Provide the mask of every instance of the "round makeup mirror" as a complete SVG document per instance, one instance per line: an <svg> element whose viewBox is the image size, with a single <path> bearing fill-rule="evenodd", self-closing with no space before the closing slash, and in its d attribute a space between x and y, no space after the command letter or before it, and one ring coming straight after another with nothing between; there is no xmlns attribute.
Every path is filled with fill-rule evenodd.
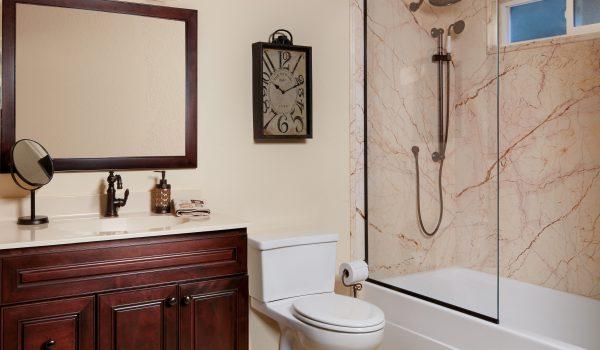
<svg viewBox="0 0 600 350"><path fill-rule="evenodd" d="M54 168L52 159L46 149L34 140L24 139L16 142L13 147L11 153L11 174L13 179L18 186L31 192L31 215L18 218L18 225L36 225L48 223L48 218L45 216L37 216L35 212L35 190L39 189L50 182L54 173Z"/></svg>

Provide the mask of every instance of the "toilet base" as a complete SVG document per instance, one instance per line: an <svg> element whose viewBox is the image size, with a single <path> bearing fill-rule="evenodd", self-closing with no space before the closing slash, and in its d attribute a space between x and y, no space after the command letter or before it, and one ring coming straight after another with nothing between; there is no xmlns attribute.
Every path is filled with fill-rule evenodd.
<svg viewBox="0 0 600 350"><path fill-rule="evenodd" d="M307 324L299 320L293 315L292 310L294 299L277 301L265 304L251 297L251 307L278 322L281 330L280 346L280 350L377 350L383 341L384 329L373 332L365 333L345 333L326 330Z"/></svg>
<svg viewBox="0 0 600 350"><path fill-rule="evenodd" d="M302 345L302 350L377 350L383 341L383 330L366 334L340 334L340 337L326 337L328 338L319 337L315 339L311 339L311 337L300 334L299 338Z"/></svg>

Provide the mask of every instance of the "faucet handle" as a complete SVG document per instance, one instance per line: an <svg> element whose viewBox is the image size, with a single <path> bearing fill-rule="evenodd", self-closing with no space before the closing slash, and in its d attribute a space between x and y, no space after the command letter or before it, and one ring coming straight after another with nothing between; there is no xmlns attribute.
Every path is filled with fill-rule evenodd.
<svg viewBox="0 0 600 350"><path fill-rule="evenodd" d="M121 206L125 206L127 202L129 195L129 189L126 189L124 194L124 198L123 198Z"/></svg>
<svg viewBox="0 0 600 350"><path fill-rule="evenodd" d="M129 189L126 189L125 193L124 194L124 198L120 199L115 199L115 203L114 201L116 207L122 207L126 205L129 195Z"/></svg>

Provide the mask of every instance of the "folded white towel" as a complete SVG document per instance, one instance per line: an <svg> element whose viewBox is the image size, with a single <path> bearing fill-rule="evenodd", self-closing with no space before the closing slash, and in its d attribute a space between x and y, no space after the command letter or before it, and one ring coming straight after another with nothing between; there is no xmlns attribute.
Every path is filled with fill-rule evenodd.
<svg viewBox="0 0 600 350"><path fill-rule="evenodd" d="M202 217L209 216L211 211L206 205L203 200L199 200L191 199L181 200L173 199L173 206L176 217L177 216Z"/></svg>

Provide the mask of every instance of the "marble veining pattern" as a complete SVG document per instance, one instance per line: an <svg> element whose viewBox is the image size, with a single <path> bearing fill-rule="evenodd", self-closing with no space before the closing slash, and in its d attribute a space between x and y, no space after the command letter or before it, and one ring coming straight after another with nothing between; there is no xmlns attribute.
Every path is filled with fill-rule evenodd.
<svg viewBox="0 0 600 350"><path fill-rule="evenodd" d="M390 0L369 2L368 59L368 97L369 217L370 261L374 277L383 278L401 274L419 272L456 265L492 270L496 269L495 185L492 181L461 198L455 198L458 191L476 180L477 168L495 160L495 113L496 85L488 79L495 70L495 61L485 51L486 35L485 6L481 6L481 2L465 1L443 16L426 5L420 12L413 13L408 10L409 1ZM431 160L431 153L437 149L437 66L431 62L431 55L435 52L436 44L429 31L434 27L446 28L460 18L467 22L467 29L455 42L455 62L452 69L452 83L450 135L443 176L445 204L444 217L439 233L432 238L427 238L419 231L416 216L415 165L411 149L414 144L420 147L422 209L426 227L434 225L438 215L437 174L438 165ZM479 53L469 47L475 42L481 42L485 45Z"/></svg>
<svg viewBox="0 0 600 350"><path fill-rule="evenodd" d="M506 276L569 292L600 299L600 140L598 136L600 129L600 38L570 43L566 42L550 46L504 53L501 60L503 67L514 67L501 81L502 96L501 109L501 139L502 149L500 155L501 177L501 272Z"/></svg>
<svg viewBox="0 0 600 350"><path fill-rule="evenodd" d="M350 215L351 255L354 259L364 259L364 236L365 232L364 185L364 42L363 38L364 24L363 0L351 0L350 11L350 33L351 51L350 78L351 86L350 97L351 103L350 126L350 163L351 211Z"/></svg>
<svg viewBox="0 0 600 350"><path fill-rule="evenodd" d="M600 38L553 39L542 45L525 45L501 50L499 72L500 80L496 79L496 56L489 46L490 10L485 1L465 0L454 6L440 10L426 6L418 13L408 11L409 0L376 0L368 2L368 83L369 231L371 276L381 278L451 266L462 266L494 273L496 269L497 165L500 172L500 272L504 276L560 290L600 299L600 140L600 49ZM423 210L427 227L433 225L437 213L436 166L428 157L436 146L436 66L429 61L436 44L428 34L431 27L446 27L458 19L465 19L466 30L455 40L454 65L452 72L452 106L450 140L444 174L446 209L441 231L433 238L426 238L417 229L415 210L414 160L410 148L414 145L421 147ZM357 107L353 117L351 162L355 171L362 166L360 118ZM356 171L353 175L354 215L362 210L360 198L363 194ZM361 80L352 79L353 109L358 105ZM500 93L500 122L498 139L496 121L497 83ZM352 32L357 43L362 41L362 30L354 27ZM362 51L355 45L354 60L362 59ZM357 62L352 72L354 79L361 69ZM497 141L500 145L499 161L496 156ZM355 2L356 13L362 14Z"/></svg>

